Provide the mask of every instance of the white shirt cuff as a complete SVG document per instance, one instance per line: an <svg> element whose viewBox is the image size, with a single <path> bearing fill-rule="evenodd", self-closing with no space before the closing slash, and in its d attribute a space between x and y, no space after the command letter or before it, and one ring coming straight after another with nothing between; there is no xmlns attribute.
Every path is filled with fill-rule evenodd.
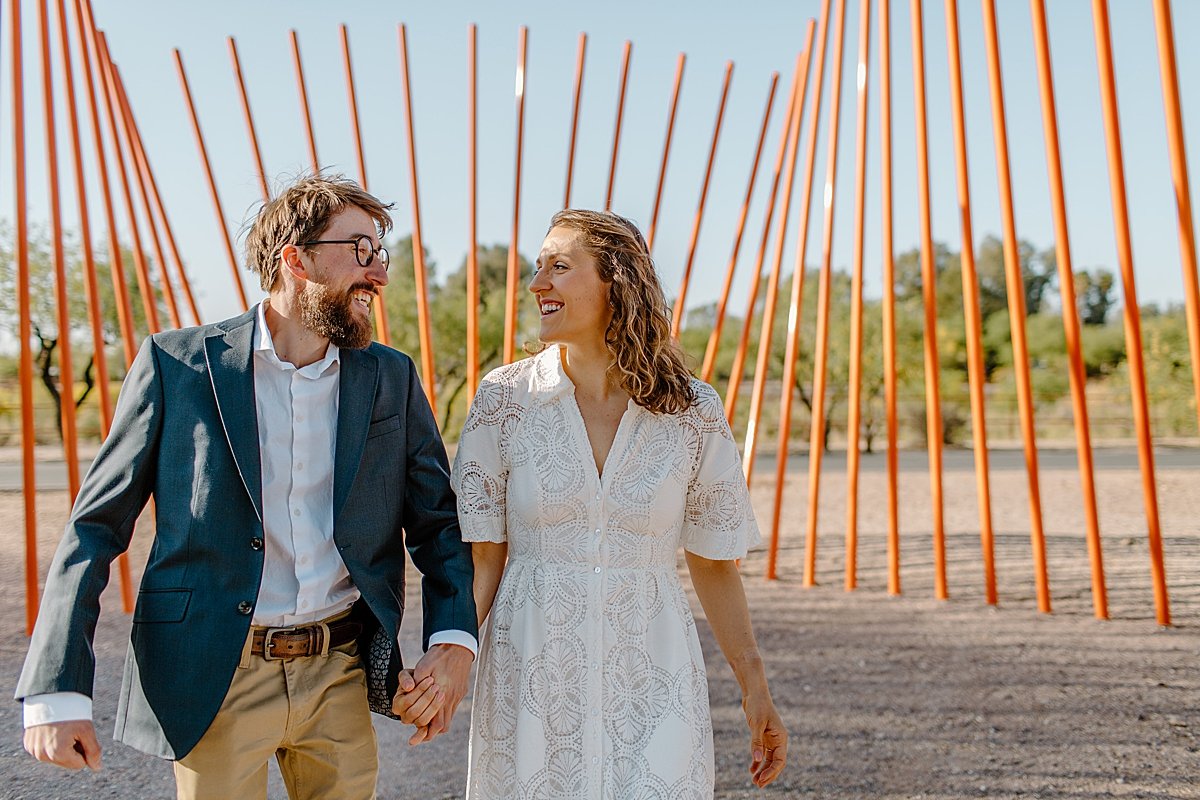
<svg viewBox="0 0 1200 800"><path fill-rule="evenodd" d="M478 643L477 638L466 632L459 630L444 630L436 633L430 636L429 643L430 648L439 644L447 644L458 645L470 650L473 656L478 656Z"/></svg>
<svg viewBox="0 0 1200 800"><path fill-rule="evenodd" d="M92 720L92 699L83 694L74 692L59 692L27 696L23 702L23 723L25 728L37 725L59 722L82 720Z"/></svg>

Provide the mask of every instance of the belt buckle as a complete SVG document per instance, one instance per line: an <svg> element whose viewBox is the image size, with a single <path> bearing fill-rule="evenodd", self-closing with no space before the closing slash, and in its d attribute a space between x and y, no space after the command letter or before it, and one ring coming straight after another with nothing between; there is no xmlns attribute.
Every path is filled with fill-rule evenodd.
<svg viewBox="0 0 1200 800"><path fill-rule="evenodd" d="M290 655L286 656L281 655L277 656L272 653L272 642L274 634L283 633L294 633L297 629L294 627L285 627L281 628L268 628L263 641L263 657L265 661L285 660L295 657Z"/></svg>

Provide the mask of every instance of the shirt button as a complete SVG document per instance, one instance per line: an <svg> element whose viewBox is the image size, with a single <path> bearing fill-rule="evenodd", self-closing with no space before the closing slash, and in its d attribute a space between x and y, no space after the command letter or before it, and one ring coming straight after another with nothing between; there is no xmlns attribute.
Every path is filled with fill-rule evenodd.
<svg viewBox="0 0 1200 800"><path fill-rule="evenodd" d="M243 600L239 603L237 607L238 612L243 615L249 615L253 609L253 605L248 601Z"/></svg>
<svg viewBox="0 0 1200 800"><path fill-rule="evenodd" d="M305 609L307 609L310 605L310 601L306 599L306 600L301 601L300 606L300 608Z"/></svg>
<svg viewBox="0 0 1200 800"><path fill-rule="evenodd" d="M303 414L299 414L297 415L296 416L296 421L299 422L303 422L304 418Z"/></svg>
<svg viewBox="0 0 1200 800"><path fill-rule="evenodd" d="M301 565L307 565L310 560L309 556L305 555L298 560Z"/></svg>
<svg viewBox="0 0 1200 800"><path fill-rule="evenodd" d="M594 568L594 572L597 574L601 573L601 567L598 566Z"/></svg>
<svg viewBox="0 0 1200 800"><path fill-rule="evenodd" d="M301 512L298 508L293 511L293 516L297 517L301 516Z"/></svg>
<svg viewBox="0 0 1200 800"><path fill-rule="evenodd" d="M304 468L304 464L302 461L298 461L295 466L296 470L301 470Z"/></svg>
<svg viewBox="0 0 1200 800"><path fill-rule="evenodd" d="M257 551L262 550L264 542L261 538L256 537L251 539L250 544L251 548Z"/></svg>

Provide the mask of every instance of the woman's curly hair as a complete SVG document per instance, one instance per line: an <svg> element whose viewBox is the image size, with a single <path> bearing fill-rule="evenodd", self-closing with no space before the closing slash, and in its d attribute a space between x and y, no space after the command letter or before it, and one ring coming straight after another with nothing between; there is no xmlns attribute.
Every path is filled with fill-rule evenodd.
<svg viewBox="0 0 1200 800"><path fill-rule="evenodd" d="M644 237L633 221L612 213L577 209L564 209L553 216L549 228L561 227L578 231L580 244L595 259L601 279L609 285L609 300L614 313L603 338L615 362L609 367L609 374L631 397L635 403L651 412L673 414L682 412L696 401L683 354L671 335L671 320L665 296Z"/></svg>

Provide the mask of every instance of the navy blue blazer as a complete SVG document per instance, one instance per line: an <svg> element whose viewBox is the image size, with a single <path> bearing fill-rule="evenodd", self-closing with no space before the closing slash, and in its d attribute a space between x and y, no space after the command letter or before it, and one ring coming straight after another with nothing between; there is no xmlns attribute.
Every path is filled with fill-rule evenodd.
<svg viewBox="0 0 1200 800"><path fill-rule="evenodd" d="M92 696L95 666L92 647L101 593L109 579L110 563L128 547L135 521L149 498L154 497L156 534L139 590L117 716L115 738L154 756L184 758L208 728L227 693L249 629L263 571L261 471L252 362L256 312L252 311L212 325L155 334L145 341L122 386L112 429L86 476L48 574L42 606L15 696L70 691ZM461 541L445 449L409 356L374 343L364 350L342 349L333 484L334 540L361 598L355 610L367 626L360 641L393 643L384 668L393 688L402 663L396 640L403 612L406 550L423 577L424 643L437 631L456 629L477 634L470 549Z"/></svg>

